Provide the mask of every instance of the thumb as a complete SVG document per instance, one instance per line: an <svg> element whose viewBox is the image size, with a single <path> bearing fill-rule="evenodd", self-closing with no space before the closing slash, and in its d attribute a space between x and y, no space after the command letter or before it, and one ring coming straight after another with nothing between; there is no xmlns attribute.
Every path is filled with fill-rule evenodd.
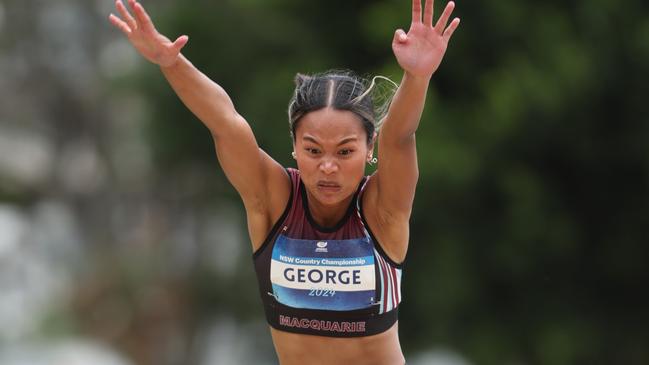
<svg viewBox="0 0 649 365"><path fill-rule="evenodd" d="M180 52L181 49L188 43L189 37L185 35L182 36L181 36L172 44L172 48L176 51Z"/></svg>
<svg viewBox="0 0 649 365"><path fill-rule="evenodd" d="M393 41L395 43L405 43L407 40L407 35L403 29L397 29L395 32L394 38Z"/></svg>

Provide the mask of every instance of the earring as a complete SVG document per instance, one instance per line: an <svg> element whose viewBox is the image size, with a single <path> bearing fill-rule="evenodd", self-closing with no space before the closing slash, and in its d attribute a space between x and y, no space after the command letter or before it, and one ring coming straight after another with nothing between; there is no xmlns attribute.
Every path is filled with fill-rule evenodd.
<svg viewBox="0 0 649 365"><path fill-rule="evenodd" d="M375 156L374 158L368 158L367 162L370 166L378 162L378 160Z"/></svg>
<svg viewBox="0 0 649 365"><path fill-rule="evenodd" d="M296 153L294 150L291 154L294 160L295 158L296 160Z"/></svg>

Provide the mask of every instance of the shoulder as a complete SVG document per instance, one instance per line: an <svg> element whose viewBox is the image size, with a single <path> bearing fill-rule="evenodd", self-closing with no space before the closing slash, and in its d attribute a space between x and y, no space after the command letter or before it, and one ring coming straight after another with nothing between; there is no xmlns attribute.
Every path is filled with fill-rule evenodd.
<svg viewBox="0 0 649 365"><path fill-rule="evenodd" d="M399 263L404 260L407 252L409 237L409 221L410 215L407 213L400 213L386 209L379 204L378 193L378 189L376 175L368 176L360 196L360 203L361 212L370 230L378 241L378 243L392 261Z"/></svg>
<svg viewBox="0 0 649 365"><path fill-rule="evenodd" d="M299 170L292 168L282 168L281 173L278 174L269 179L267 192L268 206L268 210L270 217L273 222L280 217L293 194L293 190L299 181Z"/></svg>
<svg viewBox="0 0 649 365"><path fill-rule="evenodd" d="M247 216L249 233L254 249L258 248L263 242L276 222L280 219L290 203L293 192L294 181L299 181L299 171L289 168L282 167L267 176L265 194L254 202L244 202Z"/></svg>

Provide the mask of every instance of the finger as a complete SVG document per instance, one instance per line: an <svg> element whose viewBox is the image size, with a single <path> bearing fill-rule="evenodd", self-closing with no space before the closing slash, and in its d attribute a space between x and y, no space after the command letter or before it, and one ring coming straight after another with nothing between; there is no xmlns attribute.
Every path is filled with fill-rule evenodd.
<svg viewBox="0 0 649 365"><path fill-rule="evenodd" d="M412 11L412 22L415 23L420 23L421 21L421 0L413 0Z"/></svg>
<svg viewBox="0 0 649 365"><path fill-rule="evenodd" d="M113 14L109 14L109 19L112 24L123 32L124 32L127 37L131 35L131 30L129 26L123 21Z"/></svg>
<svg viewBox="0 0 649 365"><path fill-rule="evenodd" d="M177 52L181 52L179 51L187 44L189 37L185 35L184 35L180 37L172 44L172 49Z"/></svg>
<svg viewBox="0 0 649 365"><path fill-rule="evenodd" d="M117 0L115 5L117 9L128 26L133 30L137 29L137 24L135 20L126 8L122 1L123 0Z"/></svg>
<svg viewBox="0 0 649 365"><path fill-rule="evenodd" d="M455 5L454 1L450 1L446 6L441 16L438 20L437 24L435 25L435 29L440 35L447 27L448 21L454 9Z"/></svg>
<svg viewBox="0 0 649 365"><path fill-rule="evenodd" d="M432 0L426 0L424 10L423 21L424 25L426 25L432 27L434 8L434 1Z"/></svg>
<svg viewBox="0 0 649 365"><path fill-rule="evenodd" d="M144 30L149 31L155 31L155 28L149 16L141 4L135 0L129 0L129 4L134 8L135 15L138 22Z"/></svg>
<svg viewBox="0 0 649 365"><path fill-rule="evenodd" d="M400 29L396 29L393 41L395 43L405 43L407 40L407 35L404 30Z"/></svg>
<svg viewBox="0 0 649 365"><path fill-rule="evenodd" d="M448 27L444 32L443 36L447 42L449 41L455 30L456 30L460 23L460 19L458 18L454 18L450 25Z"/></svg>
<svg viewBox="0 0 649 365"><path fill-rule="evenodd" d="M127 0L129 6L132 11L134 11L135 7L135 4L137 0Z"/></svg>

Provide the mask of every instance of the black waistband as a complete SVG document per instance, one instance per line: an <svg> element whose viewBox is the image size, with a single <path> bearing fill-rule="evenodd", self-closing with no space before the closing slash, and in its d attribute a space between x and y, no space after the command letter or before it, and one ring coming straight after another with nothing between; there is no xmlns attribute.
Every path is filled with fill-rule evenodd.
<svg viewBox="0 0 649 365"><path fill-rule="evenodd" d="M397 322L398 315L398 308L388 312L377 314L375 308L364 310L338 312L334 311L314 310L288 307L270 297L264 305L267 321L272 327L278 330L294 333L316 335L331 337L358 337L374 335L384 332Z"/></svg>

